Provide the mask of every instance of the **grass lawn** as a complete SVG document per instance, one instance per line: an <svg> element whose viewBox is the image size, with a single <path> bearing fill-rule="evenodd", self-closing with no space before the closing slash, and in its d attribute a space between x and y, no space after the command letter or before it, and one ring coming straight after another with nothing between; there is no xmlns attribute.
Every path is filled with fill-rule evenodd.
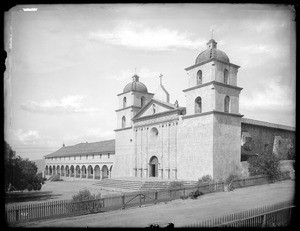
<svg viewBox="0 0 300 231"><path fill-rule="evenodd" d="M6 195L6 205L10 206L15 204L19 205L39 203L51 201L56 200L63 200L72 199L72 195L76 194L78 192L83 189L89 189L92 194L96 194L101 193L102 195L111 194L120 194L115 192L100 190L98 186L94 185L95 181L58 181L52 182L47 180L40 191L34 191L28 192L27 190L22 192L13 192Z"/></svg>

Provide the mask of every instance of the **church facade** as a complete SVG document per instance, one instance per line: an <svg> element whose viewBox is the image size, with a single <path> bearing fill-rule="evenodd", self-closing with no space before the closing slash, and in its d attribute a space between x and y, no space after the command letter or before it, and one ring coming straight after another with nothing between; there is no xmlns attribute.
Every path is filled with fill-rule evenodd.
<svg viewBox="0 0 300 231"><path fill-rule="evenodd" d="M182 89L186 97L186 107L178 106L178 102L170 103L170 96L161 81L156 93L149 93L147 88L140 80L138 75L134 75L131 82L126 85L121 93L117 95L119 99L119 107L116 111L117 117L117 126L115 133L114 148L102 148L99 141L98 147L88 154L99 156L101 152L113 154L114 159L107 164L99 159L93 159L92 163L79 164L74 160L72 165L78 166L78 176L83 165L85 173L89 166L98 166L94 173L93 179L101 179L105 177L139 177L143 178L154 177L165 179L197 180L205 175L209 175L216 179L225 179L241 162L242 155L257 155L268 148L274 148L274 139L278 140L282 139L287 143L292 143L295 133L295 129L291 127L253 120L244 118L239 112L239 96L242 90L237 84L238 65L231 63L226 53L217 48L217 42L212 39L207 43L207 49L199 54L194 64L186 68L188 88ZM63 152L65 156L73 156L72 151L62 152L67 149L63 147L60 151L45 156L47 170L50 165L60 169L65 164L58 160L53 164L53 157L58 158ZM77 156L83 153L77 152ZM101 169L105 164L105 170ZM48 170L46 174L51 175Z"/></svg>
<svg viewBox="0 0 300 231"><path fill-rule="evenodd" d="M196 180L208 174L215 178L223 178L229 175L234 166L239 164L241 159L241 147L240 143L241 133L241 120L242 116L239 112L239 95L242 89L237 86L237 74L239 66L230 63L226 54L218 49L215 40L211 39L207 44L207 50L200 53L193 65L185 69L188 75L188 88L183 90L186 96L186 107L179 107L177 103L173 104L169 103L169 94L161 83L155 95L149 94L145 85L140 82L138 76L134 75L132 83L125 86L123 93L119 94L119 109L117 110L118 126L116 130L116 156L113 176L159 177L166 179L187 179Z"/></svg>

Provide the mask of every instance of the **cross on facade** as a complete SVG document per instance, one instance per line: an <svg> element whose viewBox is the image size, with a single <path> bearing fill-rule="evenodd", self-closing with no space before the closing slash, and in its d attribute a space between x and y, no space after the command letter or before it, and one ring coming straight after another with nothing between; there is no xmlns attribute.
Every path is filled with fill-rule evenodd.
<svg viewBox="0 0 300 231"><path fill-rule="evenodd" d="M160 81L160 85L162 85L162 79L163 75L161 74L159 75Z"/></svg>

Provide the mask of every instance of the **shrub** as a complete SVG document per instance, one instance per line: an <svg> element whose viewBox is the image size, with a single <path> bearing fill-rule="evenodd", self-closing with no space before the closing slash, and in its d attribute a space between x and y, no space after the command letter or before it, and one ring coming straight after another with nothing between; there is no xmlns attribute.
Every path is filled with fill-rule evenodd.
<svg viewBox="0 0 300 231"><path fill-rule="evenodd" d="M279 158L272 153L266 153L266 152L256 157L253 157L249 158L248 163L249 161L249 171L251 176L258 175L266 175L270 176L272 180L276 180L280 172L279 165Z"/></svg>
<svg viewBox="0 0 300 231"><path fill-rule="evenodd" d="M197 190L192 192L189 194L189 197L192 199L197 199L198 196L199 198L199 196L204 194L200 191L198 190Z"/></svg>
<svg viewBox="0 0 300 231"><path fill-rule="evenodd" d="M214 181L210 175L204 175L206 176L202 176L202 178L198 180L198 183L201 184L210 183L214 182Z"/></svg>
<svg viewBox="0 0 300 231"><path fill-rule="evenodd" d="M75 202L79 202L83 201L88 200L100 199L101 197L101 193L96 194L98 195L93 194L93 196L90 191L86 189L79 191L78 193L72 196L72 200Z"/></svg>
<svg viewBox="0 0 300 231"><path fill-rule="evenodd" d="M225 180L224 183L225 191L232 191L234 190L233 181L238 178L238 176L234 174L230 174Z"/></svg>
<svg viewBox="0 0 300 231"><path fill-rule="evenodd" d="M181 197L180 195L180 199L184 199L183 200L188 198L190 196L186 195L182 195Z"/></svg>
<svg viewBox="0 0 300 231"><path fill-rule="evenodd" d="M100 211L100 208L103 207L102 203L100 200L96 200L101 198L101 193L99 193L96 195L91 193L89 190L85 189L83 190L82 190L72 196L72 202L83 202L81 203L72 203L66 206L67 208L70 212L83 211L89 210L91 212L96 212Z"/></svg>

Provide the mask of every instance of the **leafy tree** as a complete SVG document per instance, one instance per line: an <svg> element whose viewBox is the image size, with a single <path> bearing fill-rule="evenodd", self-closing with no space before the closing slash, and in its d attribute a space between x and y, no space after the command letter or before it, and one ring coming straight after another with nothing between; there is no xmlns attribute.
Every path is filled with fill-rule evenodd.
<svg viewBox="0 0 300 231"><path fill-rule="evenodd" d="M287 159L290 160L295 160L295 150L294 146L290 148L289 149L287 153Z"/></svg>
<svg viewBox="0 0 300 231"><path fill-rule="evenodd" d="M249 164L249 171L251 176L264 174L265 175L269 175L274 181L280 172L279 165L279 158L275 156L272 152L265 152L261 154L261 155L249 158L248 160Z"/></svg>
<svg viewBox="0 0 300 231"><path fill-rule="evenodd" d="M34 190L40 190L44 181L44 180L41 176L37 175L37 167L35 163L27 159L23 160L20 156L16 156L14 151L11 149L10 145L5 142L5 189L8 191L19 190L23 190L28 189L29 191Z"/></svg>

